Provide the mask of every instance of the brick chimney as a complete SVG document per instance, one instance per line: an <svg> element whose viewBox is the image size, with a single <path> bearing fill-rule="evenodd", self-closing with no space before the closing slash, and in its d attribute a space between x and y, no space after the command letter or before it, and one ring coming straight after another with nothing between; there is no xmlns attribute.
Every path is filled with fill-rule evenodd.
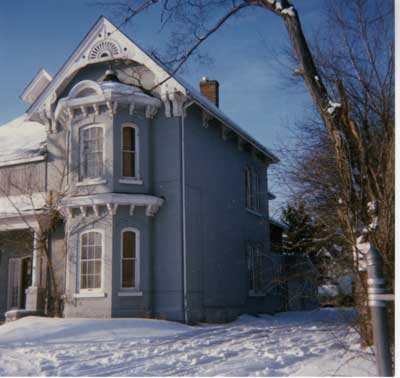
<svg viewBox="0 0 400 378"><path fill-rule="evenodd" d="M219 84L217 80L210 80L206 77L203 77L200 82L200 90L201 94L218 107L219 107Z"/></svg>

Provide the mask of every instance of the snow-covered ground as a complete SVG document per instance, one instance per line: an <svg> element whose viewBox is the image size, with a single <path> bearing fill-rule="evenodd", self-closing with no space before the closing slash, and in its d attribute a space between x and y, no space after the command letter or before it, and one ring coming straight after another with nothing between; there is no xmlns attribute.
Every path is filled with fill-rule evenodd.
<svg viewBox="0 0 400 378"><path fill-rule="evenodd" d="M0 326L0 376L27 376L31 375L64 376L103 376L107 375L128 376L163 376L167 375L204 376L224 375L233 376L328 376L332 375L359 376L375 375L375 369L371 352L361 351L358 344L358 336L350 326L351 311L342 311L335 309L324 309L319 311L282 313L274 316L243 316L233 323L218 325L202 325L193 327L168 321L145 319L121 319L103 320L81 319L50 319L30 317Z"/></svg>

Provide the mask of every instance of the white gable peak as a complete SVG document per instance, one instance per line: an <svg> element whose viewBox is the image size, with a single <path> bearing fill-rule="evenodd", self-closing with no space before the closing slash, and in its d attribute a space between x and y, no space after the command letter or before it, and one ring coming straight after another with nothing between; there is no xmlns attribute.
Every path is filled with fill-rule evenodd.
<svg viewBox="0 0 400 378"><path fill-rule="evenodd" d="M51 82L33 102L31 106L28 110L28 114L38 113L47 115L51 117L54 113L54 104L60 94L79 70L88 65L95 63L122 59L134 62L145 67L147 72L144 78L145 83L150 83L154 88L154 92L161 97L178 92L185 97L186 89L176 80L162 67L152 59L149 55L108 20L102 16L96 23L55 76Z"/></svg>

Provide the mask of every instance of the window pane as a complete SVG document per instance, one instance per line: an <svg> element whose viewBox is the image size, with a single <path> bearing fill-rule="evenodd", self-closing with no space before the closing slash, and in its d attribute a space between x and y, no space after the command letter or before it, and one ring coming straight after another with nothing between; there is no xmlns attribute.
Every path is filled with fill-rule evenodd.
<svg viewBox="0 0 400 378"><path fill-rule="evenodd" d="M88 259L93 259L94 257L94 248L93 246L89 246L88 249Z"/></svg>
<svg viewBox="0 0 400 378"><path fill-rule="evenodd" d="M123 258L132 258L136 257L136 249L135 251L136 245L136 236L135 232L127 231L123 233Z"/></svg>
<svg viewBox="0 0 400 378"><path fill-rule="evenodd" d="M134 287L135 277L135 273L134 268L135 260L134 260L128 259L130 260L123 260L122 265L122 287L125 288L130 288Z"/></svg>
<svg viewBox="0 0 400 378"><path fill-rule="evenodd" d="M89 245L93 245L94 244L95 236L96 233L95 232L91 232L89 233L88 234L88 243Z"/></svg>
<svg viewBox="0 0 400 378"><path fill-rule="evenodd" d="M252 208L252 176L250 168L246 168L245 171L245 183L246 207L250 209Z"/></svg>
<svg viewBox="0 0 400 378"><path fill-rule="evenodd" d="M87 247L83 246L82 245L81 256L81 260L86 260L87 258Z"/></svg>
<svg viewBox="0 0 400 378"><path fill-rule="evenodd" d="M126 151L135 151L135 129L131 127L124 127L123 130L123 150Z"/></svg>
<svg viewBox="0 0 400 378"><path fill-rule="evenodd" d="M94 288L95 288L94 283L95 283L94 280L94 276L89 275L88 277L87 275L87 288L91 289Z"/></svg>
<svg viewBox="0 0 400 378"><path fill-rule="evenodd" d="M88 273L89 275L93 275L94 273L94 261L88 261Z"/></svg>
<svg viewBox="0 0 400 378"><path fill-rule="evenodd" d="M85 275L81 275L81 289L87 289L87 276Z"/></svg>
<svg viewBox="0 0 400 378"><path fill-rule="evenodd" d="M98 274L98 276L101 272L101 261L95 261L95 274Z"/></svg>
<svg viewBox="0 0 400 378"><path fill-rule="evenodd" d="M101 277L100 275L96 275L95 277L94 275L94 288L101 288Z"/></svg>
<svg viewBox="0 0 400 378"><path fill-rule="evenodd" d="M135 154L132 152L128 152L124 151L122 155L123 163L122 161L123 167L123 171L122 173L124 177L135 177Z"/></svg>
<svg viewBox="0 0 400 378"><path fill-rule="evenodd" d="M87 274L87 263L86 261L82 261L81 264L81 274L83 275Z"/></svg>
<svg viewBox="0 0 400 378"><path fill-rule="evenodd" d="M97 246L95 247L94 248L94 252L95 250L94 257L94 258L99 259L101 259L101 246Z"/></svg>

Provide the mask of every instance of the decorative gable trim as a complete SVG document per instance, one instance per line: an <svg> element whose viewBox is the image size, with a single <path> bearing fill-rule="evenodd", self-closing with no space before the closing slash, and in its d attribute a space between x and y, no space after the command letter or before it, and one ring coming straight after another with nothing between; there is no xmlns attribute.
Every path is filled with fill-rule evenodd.
<svg viewBox="0 0 400 378"><path fill-rule="evenodd" d="M28 115L35 113L45 113L49 118L53 118L53 105L61 92L67 85L77 71L89 64L121 58L132 60L148 68L155 76L155 85L168 78L169 74L135 43L130 39L108 20L102 16L95 24L58 72L53 79L35 100L27 111ZM156 88L155 90L160 96L165 93L172 93L179 92L186 96L186 90L176 79L170 78L164 83Z"/></svg>

